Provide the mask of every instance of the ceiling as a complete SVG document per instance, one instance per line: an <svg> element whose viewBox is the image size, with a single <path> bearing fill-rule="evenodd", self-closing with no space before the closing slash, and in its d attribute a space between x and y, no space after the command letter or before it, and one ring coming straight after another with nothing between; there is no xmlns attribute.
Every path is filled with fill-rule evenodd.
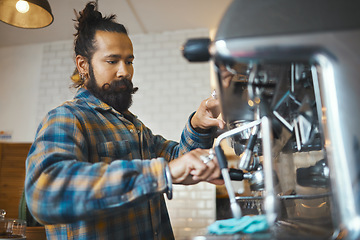
<svg viewBox="0 0 360 240"><path fill-rule="evenodd" d="M202 28L215 29L220 21L223 14L232 0L98 0L99 11L106 15L113 14L117 14L117 21L125 25L130 35L152 33L156 33L186 29ZM74 9L78 12L84 8L88 0L49 0L50 5L54 16L54 21L50 26L40 29L25 29L14 27L0 21L0 31L1 35L0 42L0 47L5 47L28 44L33 44L45 42L67 40L73 39L73 35L75 32L73 19L75 18Z"/></svg>

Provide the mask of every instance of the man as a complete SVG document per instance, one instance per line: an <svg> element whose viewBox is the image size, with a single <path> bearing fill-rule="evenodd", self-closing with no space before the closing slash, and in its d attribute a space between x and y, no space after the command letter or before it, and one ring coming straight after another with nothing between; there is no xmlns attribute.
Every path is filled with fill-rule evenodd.
<svg viewBox="0 0 360 240"><path fill-rule="evenodd" d="M169 141L158 135L154 135L149 129L128 110L132 102L132 95L137 90L132 83L134 57L132 44L123 25L114 22L115 16L104 17L95 9L95 3L88 3L85 8L79 15L75 42L76 65L81 79L73 84L79 88L73 100L65 103L49 112L40 125L26 162L27 171L25 185L26 200L30 211L37 221L45 225L48 239L174 239L164 199L163 193L171 194L171 184L195 184L201 181L216 182L220 174L216 159L207 163L202 162L200 156L210 154L208 148L212 147L214 128L223 126L223 122L217 119L218 102L213 99L204 100L195 114L191 115L182 134L180 143Z"/></svg>

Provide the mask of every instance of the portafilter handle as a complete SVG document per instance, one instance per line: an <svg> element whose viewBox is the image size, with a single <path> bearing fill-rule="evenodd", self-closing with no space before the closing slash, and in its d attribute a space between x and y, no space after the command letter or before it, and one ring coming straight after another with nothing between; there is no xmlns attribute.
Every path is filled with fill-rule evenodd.
<svg viewBox="0 0 360 240"><path fill-rule="evenodd" d="M251 179L251 173L244 173L242 170L233 168L229 168L228 170L230 178L233 181L241 181L245 179ZM220 178L221 179L223 179L221 175Z"/></svg>

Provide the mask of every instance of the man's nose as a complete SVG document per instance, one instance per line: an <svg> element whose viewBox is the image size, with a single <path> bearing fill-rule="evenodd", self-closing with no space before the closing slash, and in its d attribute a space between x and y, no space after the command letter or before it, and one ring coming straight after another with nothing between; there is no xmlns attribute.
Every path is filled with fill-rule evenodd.
<svg viewBox="0 0 360 240"><path fill-rule="evenodd" d="M117 73L117 77L120 78L126 78L130 79L131 75L131 73L130 73L128 65L123 61L122 60L119 64L119 67Z"/></svg>

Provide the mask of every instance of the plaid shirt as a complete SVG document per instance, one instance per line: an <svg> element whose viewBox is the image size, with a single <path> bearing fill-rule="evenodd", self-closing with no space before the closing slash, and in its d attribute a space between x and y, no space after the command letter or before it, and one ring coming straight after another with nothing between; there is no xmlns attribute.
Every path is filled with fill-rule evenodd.
<svg viewBox="0 0 360 240"><path fill-rule="evenodd" d="M40 125L26 162L27 171L25 185L26 200L31 213L40 223L45 224L48 239L173 239L173 234L163 195L166 189L165 168L167 162L195 148L208 148L212 146L213 138L212 134L199 134L192 129L189 120L186 125L181 137L180 143L169 141L158 135L153 135L150 129L146 128L144 124L129 112L119 113L86 90L81 88L73 99L50 111Z"/></svg>

